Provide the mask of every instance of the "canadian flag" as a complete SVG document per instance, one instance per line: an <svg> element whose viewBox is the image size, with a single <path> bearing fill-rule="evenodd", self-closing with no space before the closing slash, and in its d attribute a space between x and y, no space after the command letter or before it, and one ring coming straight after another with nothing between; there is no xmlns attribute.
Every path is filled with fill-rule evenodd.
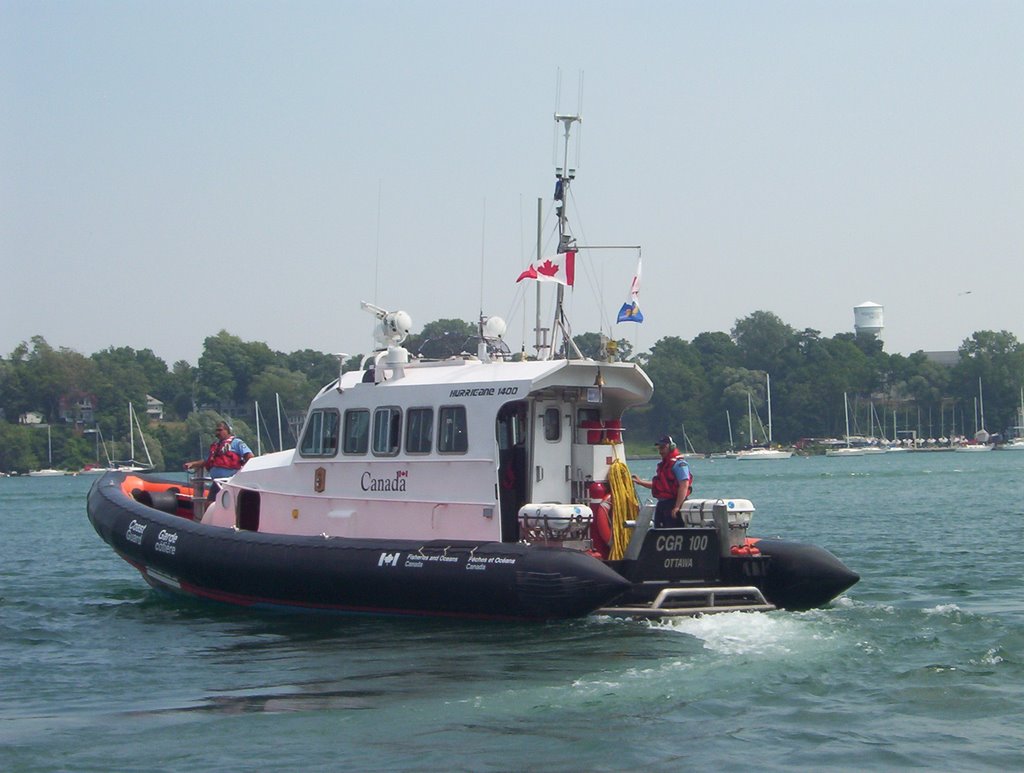
<svg viewBox="0 0 1024 773"><path fill-rule="evenodd" d="M522 272L516 281L518 282L524 279L532 279L538 281L556 282L568 286L573 286L575 270L575 251L569 251L554 256L542 258L530 264L528 268Z"/></svg>

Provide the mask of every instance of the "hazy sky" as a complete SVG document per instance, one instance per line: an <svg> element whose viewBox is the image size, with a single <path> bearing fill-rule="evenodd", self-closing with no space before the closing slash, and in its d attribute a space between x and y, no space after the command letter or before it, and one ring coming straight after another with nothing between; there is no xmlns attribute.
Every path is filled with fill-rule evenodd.
<svg viewBox="0 0 1024 773"><path fill-rule="evenodd" d="M551 207L555 153L554 111L576 112L582 78L582 132L570 219L581 244L643 245L642 325L614 325L615 312L627 298L636 255L628 250L587 253L569 306L575 332L609 330L643 351L665 336L724 330L759 308L827 336L852 329L854 306L868 300L884 305L887 352L954 349L976 329L1008 330L1024 340L1024 2L1003 2L479 2L76 2L0 1L0 356L35 334L88 355L112 345L152 349L168 362L198 359L204 338L222 329L281 351L367 352L373 320L358 308L360 299L410 312L415 329L442 316L473 320L481 311L506 317L513 350L533 324L535 285L514 280L534 255L537 198L544 197L546 251L553 250Z"/></svg>

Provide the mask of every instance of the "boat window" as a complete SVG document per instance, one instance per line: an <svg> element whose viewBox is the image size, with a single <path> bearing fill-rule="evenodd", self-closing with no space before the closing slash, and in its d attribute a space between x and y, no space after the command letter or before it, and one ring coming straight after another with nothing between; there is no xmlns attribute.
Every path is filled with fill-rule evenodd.
<svg viewBox="0 0 1024 773"><path fill-rule="evenodd" d="M318 410L311 413L307 425L300 448L300 454L304 456L321 457L333 456L337 453L339 433L340 417L336 410Z"/></svg>
<svg viewBox="0 0 1024 773"><path fill-rule="evenodd" d="M446 406L439 409L439 425L438 450L442 453L465 453L468 449L468 442L467 423L465 406Z"/></svg>
<svg viewBox="0 0 1024 773"><path fill-rule="evenodd" d="M401 410L396 407L383 407L375 410L373 424L373 442L372 447L374 455L396 455L400 450L401 427Z"/></svg>
<svg viewBox="0 0 1024 773"><path fill-rule="evenodd" d="M406 415L406 453L430 453L432 446L433 408L409 408Z"/></svg>
<svg viewBox="0 0 1024 773"><path fill-rule="evenodd" d="M365 454L368 449L370 417L369 410L346 410L345 415L343 445L343 454Z"/></svg>
<svg viewBox="0 0 1024 773"><path fill-rule="evenodd" d="M559 441L561 434L560 409L556 407L551 407L546 409L543 415L544 435L545 439L549 441Z"/></svg>

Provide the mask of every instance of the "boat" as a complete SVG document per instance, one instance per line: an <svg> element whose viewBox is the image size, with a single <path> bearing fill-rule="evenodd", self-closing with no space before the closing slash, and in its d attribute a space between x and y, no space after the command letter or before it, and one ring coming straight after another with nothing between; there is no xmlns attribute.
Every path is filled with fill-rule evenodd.
<svg viewBox="0 0 1024 773"><path fill-rule="evenodd" d="M153 470L154 466L142 428L132 403L128 403L130 457L125 460L108 461L111 469L123 472L136 472ZM145 463L135 459L135 437L136 427L147 459Z"/></svg>
<svg viewBox="0 0 1024 773"><path fill-rule="evenodd" d="M844 391L845 432L846 447L826 448L825 455L829 457L854 456L862 456L866 454L862 446L853 446L851 442L849 418L848 396Z"/></svg>
<svg viewBox="0 0 1024 773"><path fill-rule="evenodd" d="M707 455L707 457L713 460L717 459L736 460L738 453L734 447L733 437L731 423L731 418L728 410L725 410L729 437L729 450L722 452L714 452Z"/></svg>
<svg viewBox="0 0 1024 773"><path fill-rule="evenodd" d="M735 459L743 461L756 460L767 460L788 459L792 457L793 451L776 447L773 447L771 401L770 375L766 373L766 390L768 410L768 425L765 440L766 446L757 446L742 450L736 453ZM752 437L753 434L753 415L751 403L751 397L748 391L748 426Z"/></svg>
<svg viewBox="0 0 1024 773"><path fill-rule="evenodd" d="M1015 450L1024 451L1024 388L1021 388L1020 397L1021 401L1018 411L1016 426L1013 427L1015 436L998 447L999 450Z"/></svg>
<svg viewBox="0 0 1024 773"><path fill-rule="evenodd" d="M973 453L990 451L994 449L994 443L989 442L991 437L985 428L982 382L980 376L978 380L979 397L975 405L975 433L972 439L966 439L955 444L954 451L959 452L966 452ZM978 411L980 401L980 427L978 423Z"/></svg>
<svg viewBox="0 0 1024 773"><path fill-rule="evenodd" d="M47 423L48 459L49 467L42 469L28 471L28 477L52 477L63 476L68 473L64 470L54 469L52 457L52 443L51 426Z"/></svg>
<svg viewBox="0 0 1024 773"><path fill-rule="evenodd" d="M647 619L735 610L808 609L826 605L860 578L827 549L810 544L754 537L748 531L755 508L749 500L728 496L686 501L683 526L664 529L652 526L653 501L638 502L623 446L627 410L648 403L655 387L637 362L586 359L574 348L561 301L564 286L556 282L555 326L564 329L531 360L510 355L500 318L480 316L475 353L435 361L414 357L401 345L413 326L408 313L362 304L374 317L376 347L357 370L343 372L312 399L296 447L252 458L207 501L206 480L181 481L146 473L111 471L93 483L87 501L87 515L99 535L155 589L247 607L340 613L551 621L595 614ZM559 253L544 266L574 260L577 247L560 205L574 174L564 174L556 171ZM569 133L578 116L560 115L568 155Z"/></svg>

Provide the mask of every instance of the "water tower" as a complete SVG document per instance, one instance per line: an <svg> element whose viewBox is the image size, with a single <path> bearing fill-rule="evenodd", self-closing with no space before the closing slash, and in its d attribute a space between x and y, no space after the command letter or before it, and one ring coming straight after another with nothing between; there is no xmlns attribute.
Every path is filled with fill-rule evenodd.
<svg viewBox="0 0 1024 773"><path fill-rule="evenodd" d="M854 307L854 324L856 335L862 336L878 337L883 329L884 306L868 301Z"/></svg>

